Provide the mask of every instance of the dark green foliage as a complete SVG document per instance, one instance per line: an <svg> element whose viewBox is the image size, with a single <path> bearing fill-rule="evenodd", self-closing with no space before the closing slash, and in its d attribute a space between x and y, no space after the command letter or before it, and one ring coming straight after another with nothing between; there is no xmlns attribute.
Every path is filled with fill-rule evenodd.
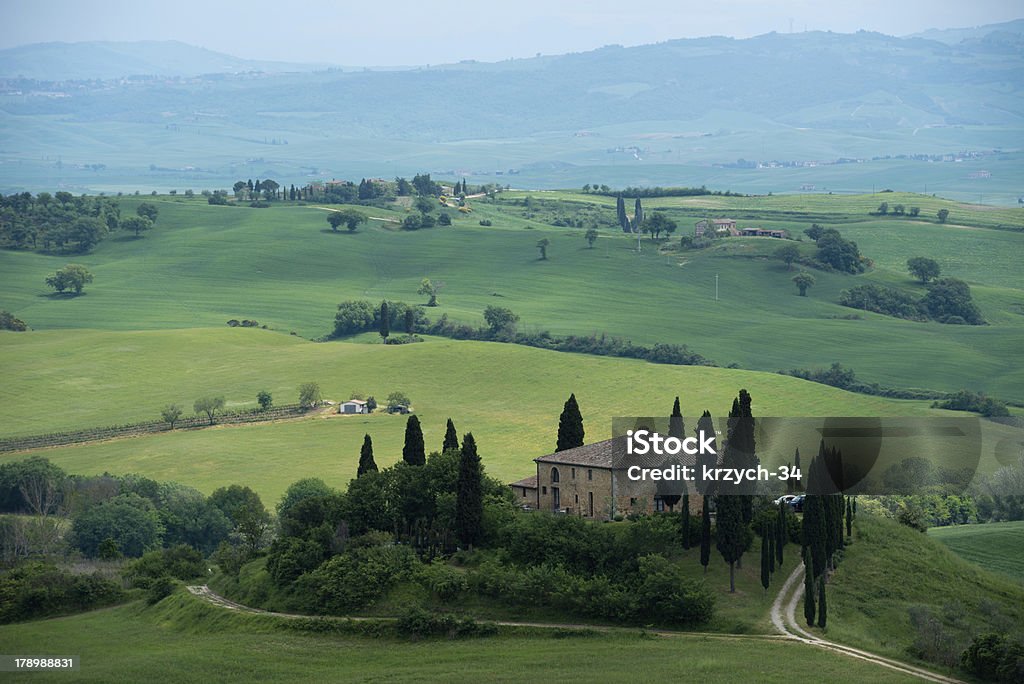
<svg viewBox="0 0 1024 684"><path fill-rule="evenodd" d="M66 266L52 274L45 279L46 285L56 290L57 293L62 293L67 290L72 291L77 295L80 295L86 284L93 282L93 276L85 267L78 264L67 264Z"/></svg>
<svg viewBox="0 0 1024 684"><path fill-rule="evenodd" d="M703 495L700 543L700 561L706 573L710 561L711 539L710 500L710 496Z"/></svg>
<svg viewBox="0 0 1024 684"><path fill-rule="evenodd" d="M682 521L681 529L682 531L682 545L683 549L690 549L690 543L691 516L689 508L689 495L685 493L682 497L681 515Z"/></svg>
<svg viewBox="0 0 1024 684"><path fill-rule="evenodd" d="M927 317L923 311L920 302L910 295L900 291L876 285L867 284L856 287L840 292L839 303L844 306L911 320L925 321Z"/></svg>
<svg viewBox="0 0 1024 684"><path fill-rule="evenodd" d="M556 452L578 447L584 445L585 432L582 416L573 392L565 403L559 421L556 448Z"/></svg>
<svg viewBox="0 0 1024 684"><path fill-rule="evenodd" d="M639 582L636 592L640 615L646 619L651 619L663 624L697 625L705 623L711 619L713 613L714 597L702 584L689 579L681 568L660 555L650 554L639 558L637 575Z"/></svg>
<svg viewBox="0 0 1024 684"><path fill-rule="evenodd" d="M324 561L325 555L323 547L315 541L293 537L283 537L276 540L271 544L267 558L266 569L277 586L285 586L293 582L305 573L312 571Z"/></svg>
<svg viewBox="0 0 1024 684"><path fill-rule="evenodd" d="M257 400L261 410L266 410L270 408L273 403L273 399L271 393L265 390L261 390L257 396Z"/></svg>
<svg viewBox="0 0 1024 684"><path fill-rule="evenodd" d="M308 498L329 496L335 492L319 478L305 478L295 482L287 488L281 500L277 505L278 516L286 516L292 508L301 501ZM236 493L230 497L234 500L246 498Z"/></svg>
<svg viewBox="0 0 1024 684"><path fill-rule="evenodd" d="M791 279L797 287L800 296L806 296L807 289L815 284L816 280L813 275L805 271L802 271L797 274Z"/></svg>
<svg viewBox="0 0 1024 684"><path fill-rule="evenodd" d="M673 408L670 415L669 426L669 435L681 439L685 436L685 424L683 420L682 415L679 397L676 396L673 404Z"/></svg>
<svg viewBox="0 0 1024 684"><path fill-rule="evenodd" d="M370 606L383 595L386 590L397 582L412 579L418 566L417 559L411 548L390 543L374 544L367 546L356 546L342 554L329 559L300 581L298 590L314 597L317 610L322 613L341 615Z"/></svg>
<svg viewBox="0 0 1024 684"><path fill-rule="evenodd" d="M969 287L964 281L953 278L943 278L928 284L928 291L921 303L923 308L931 318L941 323L984 325L985 322L973 301Z"/></svg>
<svg viewBox="0 0 1024 684"><path fill-rule="evenodd" d="M125 598L125 594L118 585L104 578L98 572L90 575L75 574L44 562L33 561L20 564L13 569L0 573L0 624L89 610L118 602Z"/></svg>
<svg viewBox="0 0 1024 684"><path fill-rule="evenodd" d="M189 580L207 575L207 566L201 553L186 544L180 544L173 547L148 552L125 568L123 572L124 576L134 587L149 588L154 581L162 577L168 577L183 580Z"/></svg>
<svg viewBox="0 0 1024 684"><path fill-rule="evenodd" d="M978 413L983 416L990 417L1008 416L1009 412L1005 404L983 394L972 392L968 390L960 390L943 401L933 403L932 407L952 410L967 411Z"/></svg>
<svg viewBox="0 0 1024 684"><path fill-rule="evenodd" d="M233 526L225 514L208 500L202 493L195 489L174 483L164 483L160 485L157 506L159 521L164 530L163 543L167 545L186 544L206 554L212 553L221 542L227 538Z"/></svg>
<svg viewBox="0 0 1024 684"><path fill-rule="evenodd" d="M379 470L374 460L372 442L372 440L369 434L365 434L363 444L360 451L360 455L357 472L357 477L360 477L369 472Z"/></svg>
<svg viewBox="0 0 1024 684"><path fill-rule="evenodd" d="M482 487L482 471L480 459L478 455L475 440L472 433L465 433L459 463L455 521L456 535L463 545L470 548L480 543L482 539L483 498Z"/></svg>
<svg viewBox="0 0 1024 684"><path fill-rule="evenodd" d="M774 254L775 258L782 260L786 265L788 270L792 267L792 263L797 260L800 256L799 248L794 244L790 243L782 245L775 250Z"/></svg>
<svg viewBox="0 0 1024 684"><path fill-rule="evenodd" d="M817 617L817 623L818 627L824 629L827 625L826 580L826 576L823 576L818 579L818 594Z"/></svg>
<svg viewBox="0 0 1024 684"><path fill-rule="evenodd" d="M53 508L63 504L63 486L67 477L63 470L44 457L32 456L28 458L0 464L0 512L13 513L37 513L23 495L22 488L29 488L32 483L39 483L44 491L52 491L51 503L46 506L52 510L41 511L45 513L53 513Z"/></svg>
<svg viewBox="0 0 1024 684"><path fill-rule="evenodd" d="M907 267L909 272L922 283L926 283L930 280L937 278L941 274L941 269L938 263L932 259L921 257L913 257L907 260Z"/></svg>
<svg viewBox="0 0 1024 684"><path fill-rule="evenodd" d="M459 446L458 435L451 417L447 419L445 435L441 453L458 450Z"/></svg>
<svg viewBox="0 0 1024 684"><path fill-rule="evenodd" d="M388 303L385 301L380 304L378 323L378 330L380 335L385 342L385 344L390 333L390 318L388 312Z"/></svg>
<svg viewBox="0 0 1024 684"><path fill-rule="evenodd" d="M519 316L506 307L488 306L484 311L483 316L491 332L496 334L514 332L515 326L519 320Z"/></svg>
<svg viewBox="0 0 1024 684"><path fill-rule="evenodd" d="M12 315L10 312L4 310L0 310L0 330L6 330L18 332L28 331L28 326L21 320Z"/></svg>
<svg viewBox="0 0 1024 684"><path fill-rule="evenodd" d="M426 461L424 439L419 419L416 415L410 415L407 421L403 450L403 458L404 462L410 465L424 465Z"/></svg>
<svg viewBox="0 0 1024 684"><path fill-rule="evenodd" d="M860 273L864 271L864 263L855 242L843 239L837 230L826 228L816 240L818 250L816 258L821 264L835 270L847 273Z"/></svg>
<svg viewBox="0 0 1024 684"><path fill-rule="evenodd" d="M154 579L149 583L146 595L146 600L149 605L154 605L174 592L176 585L175 580L171 577L164 575Z"/></svg>
<svg viewBox="0 0 1024 684"><path fill-rule="evenodd" d="M787 518L790 514L788 510L788 505L784 501L779 503L778 514L778 519L775 528L776 538L775 545L777 566L781 567L784 560L784 548L787 542L789 524Z"/></svg>
<svg viewBox="0 0 1024 684"><path fill-rule="evenodd" d="M947 221L950 211L944 208L937 211L937 216L940 223L944 223Z"/></svg>
<svg viewBox="0 0 1024 684"><path fill-rule="evenodd" d="M87 556L94 557L98 554L100 544L109 538L113 540L124 555L130 557L139 557L146 551L159 545L163 534L160 517L152 502L134 493L125 493L104 501L80 513L73 521L71 536L74 545Z"/></svg>
<svg viewBox="0 0 1024 684"><path fill-rule="evenodd" d="M853 497L847 497L846 502L845 525L846 523L846 534L848 538L852 538L852 527L853 517L851 499Z"/></svg>
<svg viewBox="0 0 1024 684"><path fill-rule="evenodd" d="M805 546L803 550L803 561L805 570L804 587L804 616L808 626L814 626L816 612L814 591L815 586L810 549Z"/></svg>
<svg viewBox="0 0 1024 684"><path fill-rule="evenodd" d="M359 333L368 330L375 320L374 309L368 301L343 301L338 307L338 311L335 317L334 337Z"/></svg>
<svg viewBox="0 0 1024 684"><path fill-rule="evenodd" d="M760 576L761 584L766 592L770 584L771 573L769 556L771 552L769 548L768 534L763 534L761 538L760 571Z"/></svg>
<svg viewBox="0 0 1024 684"><path fill-rule="evenodd" d="M735 579L734 574L736 562L740 560L743 554L750 546L753 536L748 524L743 521L743 496L729 495L716 497L716 547L724 559L730 566L730 592L735 593Z"/></svg>
<svg viewBox="0 0 1024 684"><path fill-rule="evenodd" d="M416 638L441 637L452 639L492 636L498 632L497 626L491 623L480 623L469 617L462 617L451 614L438 614L416 607L411 607L399 617L396 623L397 633Z"/></svg>
<svg viewBox="0 0 1024 684"><path fill-rule="evenodd" d="M1003 633L991 632L975 636L971 643L960 657L960 662L964 669L986 681L1010 684L1024 680L1024 643L1019 636L1015 638Z"/></svg>
<svg viewBox="0 0 1024 684"><path fill-rule="evenodd" d="M0 246L5 248L68 252L86 252L98 243L111 231L120 228L120 208L114 199L99 197L74 197L64 191L57 193L63 201L56 201L47 193L40 193L35 198L29 193L18 193L0 197Z"/></svg>

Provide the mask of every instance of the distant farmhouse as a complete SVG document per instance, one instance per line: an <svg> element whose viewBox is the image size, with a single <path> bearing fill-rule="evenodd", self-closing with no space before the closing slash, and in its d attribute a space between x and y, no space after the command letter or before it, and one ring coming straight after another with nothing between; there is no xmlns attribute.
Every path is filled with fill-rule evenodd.
<svg viewBox="0 0 1024 684"><path fill-rule="evenodd" d="M788 232L781 229L745 228L739 229L734 219L710 219L715 237L734 236L747 236L781 238L788 238ZM703 219L695 224L694 236L698 238L702 237L709 232L708 219Z"/></svg>
<svg viewBox="0 0 1024 684"><path fill-rule="evenodd" d="M537 474L510 484L516 502L525 508L566 514L601 520L609 520L617 513L646 513L667 511L675 505L674 501L655 493L652 497L636 496L620 491L625 477L624 469L614 467L614 440L606 440L536 458ZM690 511L700 512L702 505L700 494L690 491Z"/></svg>
<svg viewBox="0 0 1024 684"><path fill-rule="evenodd" d="M351 399L340 404L339 405L338 413L343 414L364 414L368 413L367 402L359 399Z"/></svg>

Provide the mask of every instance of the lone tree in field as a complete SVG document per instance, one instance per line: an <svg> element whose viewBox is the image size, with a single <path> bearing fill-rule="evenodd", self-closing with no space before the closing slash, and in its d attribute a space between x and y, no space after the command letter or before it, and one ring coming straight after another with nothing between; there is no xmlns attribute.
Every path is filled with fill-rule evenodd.
<svg viewBox="0 0 1024 684"><path fill-rule="evenodd" d="M516 324L519 320L519 316L507 308L490 305L483 311L483 316L492 333L510 332L514 332Z"/></svg>
<svg viewBox="0 0 1024 684"><path fill-rule="evenodd" d="M70 290L74 291L75 295L80 295L85 285L89 283L93 282L93 275L83 266L76 264L67 264L66 266L49 276L45 280L47 286L51 287L57 291L57 293L62 293L66 290Z"/></svg>
<svg viewBox="0 0 1024 684"><path fill-rule="evenodd" d="M225 405L225 400L222 395L217 397L204 397L197 399L194 403L194 410L196 414L206 414L210 425L214 425L215 416L218 411L222 411Z"/></svg>
<svg viewBox="0 0 1024 684"><path fill-rule="evenodd" d="M423 278L419 288L417 294L430 296L427 306L432 307L439 305L437 299L439 293L446 284L442 281L433 282L428 278Z"/></svg>
<svg viewBox="0 0 1024 684"><path fill-rule="evenodd" d="M536 245L540 251L540 260L547 260L547 248L551 242L547 238L543 238L537 241Z"/></svg>
<svg viewBox="0 0 1024 684"><path fill-rule="evenodd" d="M353 209L344 209L333 214L341 218L341 223L344 223L349 232L355 232L359 224L365 222L368 218L366 215ZM331 227L334 227L333 222Z"/></svg>
<svg viewBox="0 0 1024 684"><path fill-rule="evenodd" d="M424 465L426 461L424 438L419 419L416 415L411 415L407 421L403 451L403 458L404 462L410 465Z"/></svg>
<svg viewBox="0 0 1024 684"><path fill-rule="evenodd" d="M304 409L309 409L314 408L321 402L321 391L319 385L314 382L308 382L302 384L299 388L299 404Z"/></svg>
<svg viewBox="0 0 1024 684"><path fill-rule="evenodd" d="M344 223L344 219L342 216L340 211L331 211L326 218L326 219L329 224L334 232L337 232L339 227Z"/></svg>
<svg viewBox="0 0 1024 684"><path fill-rule="evenodd" d="M560 417L557 437L556 452L583 446L585 434L582 416L573 392L565 403Z"/></svg>
<svg viewBox="0 0 1024 684"><path fill-rule="evenodd" d="M472 433L467 433L464 438L460 456L457 485L455 525L459 541L469 548L480 543L482 536L483 503L481 463Z"/></svg>
<svg viewBox="0 0 1024 684"><path fill-rule="evenodd" d="M931 280L940 277L941 269L938 263L932 259L921 257L914 257L907 260L907 267L909 272L922 283L926 284Z"/></svg>
<svg viewBox="0 0 1024 684"><path fill-rule="evenodd" d="M387 302L383 301L381 304L379 314L379 333L386 345L387 339L390 334L390 329L389 312Z"/></svg>
<svg viewBox="0 0 1024 684"><path fill-rule="evenodd" d="M592 249L599 235L598 230L591 228L586 231L585 236L589 248Z"/></svg>
<svg viewBox="0 0 1024 684"><path fill-rule="evenodd" d="M442 453L450 451L454 451L459 449L458 435L451 417L447 419L446 431L442 448Z"/></svg>
<svg viewBox="0 0 1024 684"><path fill-rule="evenodd" d="M175 424L180 418L182 414L182 410L177 404L172 404L166 406L161 413L161 419L169 425L169 429L173 429Z"/></svg>
<svg viewBox="0 0 1024 684"><path fill-rule="evenodd" d="M371 471L377 472L378 468L374 460L372 441L369 434L365 434L363 444L361 448L357 472L357 478Z"/></svg>
<svg viewBox="0 0 1024 684"><path fill-rule="evenodd" d="M950 211L944 208L937 211L937 216L940 223L944 223L947 221Z"/></svg>
<svg viewBox="0 0 1024 684"><path fill-rule="evenodd" d="M775 250L775 257L783 261L786 265L788 270L792 270L792 264L799 258L800 254L798 247L792 244L784 244Z"/></svg>
<svg viewBox="0 0 1024 684"><path fill-rule="evenodd" d="M270 392L265 390L261 390L257 396L257 400L261 410L268 410L272 405L273 401L272 396Z"/></svg>
<svg viewBox="0 0 1024 684"><path fill-rule="evenodd" d="M791 279L796 285L799 291L799 296L806 296L807 289L814 285L816 281L814 277L805 271L801 271Z"/></svg>
<svg viewBox="0 0 1024 684"><path fill-rule="evenodd" d="M136 238L140 237L140 233L149 230L153 227L153 222L142 216L129 216L121 222L120 227L123 230L134 232Z"/></svg>

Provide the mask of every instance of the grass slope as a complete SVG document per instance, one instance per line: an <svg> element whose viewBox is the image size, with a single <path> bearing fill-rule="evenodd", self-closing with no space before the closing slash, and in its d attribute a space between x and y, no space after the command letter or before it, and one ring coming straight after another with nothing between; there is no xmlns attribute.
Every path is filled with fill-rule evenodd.
<svg viewBox="0 0 1024 684"><path fill-rule="evenodd" d="M929 536L944 544L958 555L989 570L1001 572L1024 581L1024 521L1015 521L980 525L969 525L933 528L929 529Z"/></svg>
<svg viewBox="0 0 1024 684"><path fill-rule="evenodd" d="M55 331L0 335L0 354L10 370L0 391L0 422L5 436L155 419L164 405L177 402L190 412L195 397L222 393L229 407L255 407L257 391L268 389L279 403L295 400L300 382L318 381L326 399L343 400L356 391L382 398L398 389L409 395L421 420L428 449L440 448L446 418L452 417L459 432L473 431L489 473L505 479L518 479L535 471L532 459L554 450L558 416L569 392L575 392L585 417L588 443L609 437L612 417L625 414L668 413L673 398L680 394L684 412L694 414L709 409L716 417L725 415L740 387L750 390L757 415L925 415L927 402L898 401L853 394L786 376L717 368L656 365L640 361L552 352L512 345L431 339L423 343L399 346L335 342L318 344L266 330L218 328L214 329L137 332ZM388 465L400 457L406 419L379 413L368 416L348 416L173 432L40 452L72 473L138 472L160 479L176 480L207 491L234 482L250 485L273 502L293 480L318 475L334 486L343 486L353 476L364 432L372 434L378 465ZM4 454L3 459L25 457L21 454Z"/></svg>
<svg viewBox="0 0 1024 684"><path fill-rule="evenodd" d="M1024 586L1012 579L983 569L959 556L931 537L887 519L861 515L855 526L855 543L847 547L845 558L829 584L827 637L883 654L905 659L915 634L908 612L911 608L924 607L936 615L952 638L952 650L958 655L976 634L989 631L1019 630L1024 621Z"/></svg>
<svg viewBox="0 0 1024 684"><path fill-rule="evenodd" d="M74 675L75 681L98 682L174 681L178 682L239 681L441 681L464 682L495 681L539 681L554 678L581 681L635 680L638 675L658 681L677 679L681 668L702 682L734 682L741 670L743 677L762 682L790 682L796 679L824 678L903 682L908 678L881 667L846 658L804 644L761 639L689 637L643 637L630 633L554 638L542 632L462 641L429 640L416 643L353 637L304 634L281 630L274 618L239 614L200 603L198 599L179 593L148 609L138 603L66 618L0 627L0 641L10 653L80 655L82 668ZM67 681L67 673L32 673L32 681Z"/></svg>
<svg viewBox="0 0 1024 684"><path fill-rule="evenodd" d="M697 198L703 202L789 202L790 209L771 216L797 233L813 219L830 225L841 221L852 238L865 240L863 251L879 262L879 269L859 277L819 272L809 297L799 297L781 263L763 257L778 245L769 239L731 241L725 250L662 256L648 242L639 256L631 239L616 232L602 234L594 249L587 249L582 229L559 229L526 219L504 203L471 202L475 213L455 216L455 227L406 233L376 222L354 234L329 232L322 209L279 205L266 210L207 206L199 200L157 198L161 213L156 229L140 239L116 235L88 255L61 256L0 252L4 284L0 304L36 328L136 330L219 326L231 318L253 318L275 329L314 338L330 331L337 302L348 298L422 300L415 292L423 276L447 282L438 307L428 312L477 324L486 305L507 306L520 315L523 330L549 329L558 334L608 333L642 343L683 343L721 364L772 371L797 367L826 367L838 359L865 380L889 385L954 390L966 387L1009 399L1024 398L1024 369L1014 362L1024 327L1024 299L1016 255L1024 245L1024 233L969 229L901 220L878 221L856 203L818 206L823 198ZM835 303L841 290L870 281L921 292L904 272L903 262L916 249L946 265L948 273L969 279L990 326L946 326L865 314L862 320L841 320L853 312ZM53 297L44 288L43 277L70 260L83 263L95 273L96 281L78 298ZM548 261L539 261L535 242L544 236L551 241ZM684 205L688 198L648 201L648 207ZM371 209L371 215L400 219L405 213ZM967 216L980 221L998 212L975 211ZM715 214L729 215L738 207L728 203ZM610 199L587 196L580 199L605 205ZM476 225L482 217L494 221L491 229ZM891 248L886 234L901 236ZM715 278L719 280L719 301L715 301ZM801 218L793 211L817 211ZM850 215L865 223L848 223Z"/></svg>

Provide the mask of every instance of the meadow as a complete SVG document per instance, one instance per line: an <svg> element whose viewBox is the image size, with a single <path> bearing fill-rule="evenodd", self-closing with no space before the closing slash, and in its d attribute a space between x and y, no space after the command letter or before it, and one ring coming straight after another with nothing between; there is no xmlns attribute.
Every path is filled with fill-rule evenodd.
<svg viewBox="0 0 1024 684"><path fill-rule="evenodd" d="M471 201L474 214L454 216L454 227L408 232L394 230L392 222L374 221L353 234L329 232L323 209L310 206L276 206L264 209L207 206L202 199L158 198L161 214L155 229L143 237L113 236L88 255L62 256L0 252L4 281L0 304L37 329L159 330L220 326L229 319L253 318L273 329L314 340L330 333L336 304L346 299L425 301L415 293L423 276L446 282L439 305L426 313L478 325L487 305L507 306L520 316L520 330L569 334L609 334L642 343L683 343L719 364L768 371L843 363L868 383L949 391L968 387L1008 400L1024 400L1024 369L1014 362L1024 328L1024 296L1019 288L1019 264L1013 257L1024 243L1024 233L869 216L878 198L811 196L796 198L674 198L646 201L647 212L664 205L681 223L679 235L691 230L690 219L711 210L686 203L726 203L713 211L725 216L751 202L778 207L744 223L781 225L797 235L813 220L840 227L877 266L859 277L819 271L808 297L798 297L785 265L768 257L778 243L765 237L726 241L720 249L662 255L646 239L639 255L632 238L606 230L589 250L581 228L558 228L524 217L508 201L525 197L511 192L497 202ZM869 313L858 314L835 303L841 290L871 281L919 293L923 290L904 273L903 261L912 254L938 259L948 274L968 280L989 326L952 326L904 321ZM81 298L53 297L43 287L44 276L71 260L85 264L97 277ZM978 210L964 206L960 222L981 225L1020 221L1020 210ZM575 199L589 207L610 205L613 199L562 193L533 193L535 199ZM369 215L400 220L405 212L370 208ZM541 262L535 242L549 239L548 260ZM478 226L480 219L492 220L493 227ZM924 197L921 211L931 211Z"/></svg>
<svg viewBox="0 0 1024 684"><path fill-rule="evenodd" d="M737 663L743 663L744 675L765 682L790 682L795 678L869 679L879 682L904 682L910 679L888 669L798 643L750 637L646 636L634 631L579 635L565 634L553 639L547 630L513 632L490 638L455 641L429 639L416 642L300 633L281 628L281 619L241 614L215 607L180 591L155 606L145 608L141 602L71 617L0 627L0 640L11 653L54 653L80 655L82 664L73 679L85 682L133 682L151 678L154 671L180 682L235 681L449 681L458 682L543 680L551 677L604 680L635 680L638 675L660 679L677 679L681 669L704 682L735 682ZM11 681L67 681L67 673L55 672L10 677Z"/></svg>
<svg viewBox="0 0 1024 684"><path fill-rule="evenodd" d="M988 570L999 572L1024 581L1024 520L981 525L940 527L929 529L929 535L946 546L956 554Z"/></svg>

